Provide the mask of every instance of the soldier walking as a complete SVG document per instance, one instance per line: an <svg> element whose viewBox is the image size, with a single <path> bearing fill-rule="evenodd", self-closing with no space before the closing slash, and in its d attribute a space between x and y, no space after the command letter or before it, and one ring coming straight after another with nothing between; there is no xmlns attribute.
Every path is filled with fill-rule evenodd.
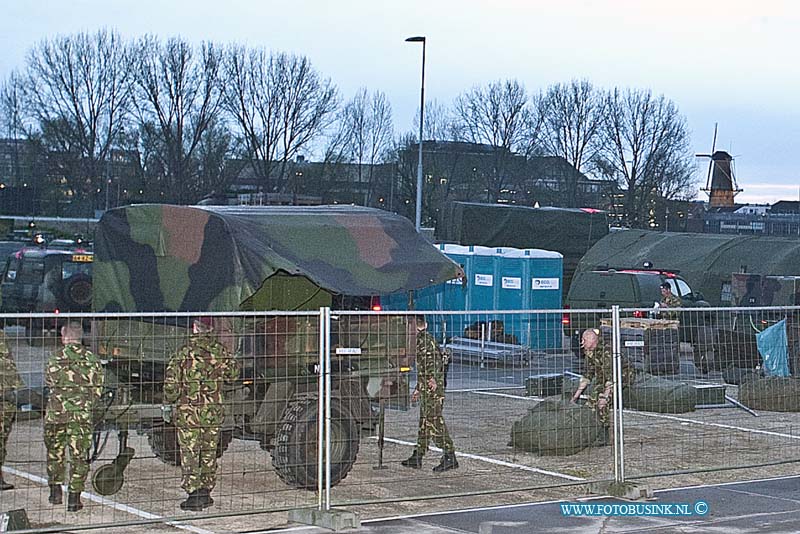
<svg viewBox="0 0 800 534"><path fill-rule="evenodd" d="M235 381L239 374L239 364L215 338L211 318L203 317L193 321L193 334L187 343L171 358L166 371L164 385L164 398L166 402L176 404L175 422L181 451L182 487L189 497L179 505L182 510L200 511L214 504L210 494L216 483L216 461L220 427L224 420L223 383Z"/></svg>
<svg viewBox="0 0 800 534"><path fill-rule="evenodd" d="M0 330L0 491L11 490L15 486L3 480L2 467L6 456L8 439L17 413L16 390L22 385L9 349L6 343L4 334Z"/></svg>
<svg viewBox="0 0 800 534"><path fill-rule="evenodd" d="M423 458L428 449L429 440L433 440L445 453L440 463L432 469L438 473L458 468L453 441L448 432L443 416L443 405L445 397L445 360L442 352L432 335L427 332L427 323L424 316L416 316L417 334L416 355L417 375L417 384L412 396L412 401L421 400L417 445L410 457L400 463L404 466L412 468L421 468Z"/></svg>
<svg viewBox="0 0 800 534"><path fill-rule="evenodd" d="M590 383L595 382L586 404L596 412L599 419L606 428L610 428L609 408L613 405L613 357L612 353L602 340L599 331L595 329L588 329L583 332L581 339L581 344L586 362L586 369L578 387L572 398L572 402L576 402L582 393ZM630 385L634 378L634 369L628 365L627 359L622 358L622 383L623 387Z"/></svg>
<svg viewBox="0 0 800 534"><path fill-rule="evenodd" d="M104 377L101 361L81 344L83 329L80 323L69 323L61 328L61 337L63 348L54 352L48 361L45 373L45 384L49 391L44 427L44 439L47 450L47 469L50 492L49 500L50 504L62 504L61 484L65 481L68 450L70 470L68 482L68 511L75 512L83 507L80 498L89 469L88 457L93 429L93 412L100 402Z"/></svg>

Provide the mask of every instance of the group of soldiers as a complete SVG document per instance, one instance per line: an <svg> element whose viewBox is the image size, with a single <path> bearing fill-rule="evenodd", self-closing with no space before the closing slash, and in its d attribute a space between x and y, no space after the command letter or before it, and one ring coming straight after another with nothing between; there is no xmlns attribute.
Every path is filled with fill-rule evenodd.
<svg viewBox="0 0 800 534"><path fill-rule="evenodd" d="M181 453L182 485L188 496L180 505L183 510L200 511L213 504L210 494L216 482L216 452L220 426L223 420L222 383L235 380L239 372L238 364L225 347L215 340L211 319L203 317L193 321L193 334L188 341L170 360L165 377L164 392L165 401L176 405L175 421ZM94 417L102 403L104 372L101 360L82 345L83 329L80 323L68 323L61 328L61 347L50 356L45 369L45 381L47 404L44 419L44 440L47 450L47 469L50 504L63 504L62 484L66 483L68 488L67 511L76 512L83 508L81 496L89 470L89 456L94 428ZM8 440L17 411L16 392L22 384L4 335L0 331L0 490L10 490L15 487L3 480L1 468L6 456Z"/></svg>

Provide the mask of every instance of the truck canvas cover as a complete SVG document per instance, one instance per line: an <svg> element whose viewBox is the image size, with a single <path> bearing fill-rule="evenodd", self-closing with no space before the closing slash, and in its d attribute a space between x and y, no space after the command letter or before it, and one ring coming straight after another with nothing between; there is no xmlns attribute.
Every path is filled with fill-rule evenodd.
<svg viewBox="0 0 800 534"><path fill-rule="evenodd" d="M728 305L732 303L731 287L732 273L743 272L766 275L800 275L800 239L786 237L658 232L638 230L625 230L611 233L596 243L586 254L578 266L579 271L605 267L621 269L632 268L642 268L643 262L649 261L655 269L677 270L696 292L701 292L710 305Z"/></svg>
<svg viewBox="0 0 800 534"><path fill-rule="evenodd" d="M358 296L381 295L416 289L462 276L460 267L422 238L405 218L377 209L349 206L265 207L136 205L114 209L105 213L98 225L95 242L94 307L95 311L233 311L250 308L258 293L282 294L282 298L263 297L257 309L311 309L322 301L312 297L335 294Z"/></svg>

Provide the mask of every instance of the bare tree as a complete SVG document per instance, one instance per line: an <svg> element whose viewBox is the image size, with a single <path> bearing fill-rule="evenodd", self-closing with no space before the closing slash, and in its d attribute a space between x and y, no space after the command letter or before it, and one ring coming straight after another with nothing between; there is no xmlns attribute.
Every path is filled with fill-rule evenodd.
<svg viewBox="0 0 800 534"><path fill-rule="evenodd" d="M441 141L460 141L457 121L452 111L436 99L425 103L423 136L424 140ZM412 131L419 132L419 108L413 116Z"/></svg>
<svg viewBox="0 0 800 534"><path fill-rule="evenodd" d="M2 116L2 125L6 136L11 144L12 150L12 157L13 177L12 184L3 184L13 186L22 183L22 171L21 167L22 155L22 146L28 136L24 122L23 105L23 90L22 81L18 73L12 72L0 87L0 112Z"/></svg>
<svg viewBox="0 0 800 534"><path fill-rule="evenodd" d="M306 57L280 53L271 54L262 49L248 51L243 47L231 47L226 54L226 107L235 120L248 160L260 182L259 190L265 185L268 191L284 192L292 188L286 179L286 164L323 132L333 119L337 104L336 89L328 79L321 79ZM273 166L277 161L278 167L276 178Z"/></svg>
<svg viewBox="0 0 800 534"><path fill-rule="evenodd" d="M486 201L496 201L501 191L513 182L507 173L506 164L515 151L528 152L531 144L531 132L532 118L530 101L526 90L522 84L515 80L493 82L484 87L475 87L456 98L454 109L457 119L459 138L470 142L487 144L492 147L494 159L493 169L485 173Z"/></svg>
<svg viewBox="0 0 800 534"><path fill-rule="evenodd" d="M125 113L130 94L131 71L129 57L121 37L115 32L102 30L93 34L83 33L41 41L31 49L28 55L24 86L26 107L42 132L45 142L54 142L47 148L57 151L68 150L69 156L64 159L64 177L76 192L82 191L93 196L97 208L97 194L105 184L103 178L111 151L125 124Z"/></svg>
<svg viewBox="0 0 800 534"><path fill-rule="evenodd" d="M603 147L600 155L602 168L606 174L617 179L624 192L623 220L632 227L642 227L646 225L651 205L659 194L679 195L685 193L692 183L691 156L688 149L689 138L684 119L673 102L663 96L653 96L649 90L624 90L614 89L605 95L606 119L602 127Z"/></svg>
<svg viewBox="0 0 800 534"><path fill-rule="evenodd" d="M240 162L232 157L232 135L223 121L214 120L205 130L200 140L197 153L198 175L198 182L197 194L215 193L219 195L223 193L232 179L241 167Z"/></svg>
<svg viewBox="0 0 800 534"><path fill-rule="evenodd" d="M566 84L556 84L549 87L541 102L540 109L544 118L544 132L541 140L548 154L562 157L580 172L585 172L587 163L594 161L600 148L600 130L604 117L604 101L602 93L594 88L588 80L573 80ZM578 173L565 176L566 180L564 195L568 206L575 206L578 201Z"/></svg>
<svg viewBox="0 0 800 534"><path fill-rule="evenodd" d="M197 50L188 42L179 38L172 38L163 43L155 36L145 36L135 44L136 67L135 72L136 89L133 101L140 122L153 125L161 139L157 156L161 161L171 198L179 203L196 200L203 191L198 191L198 178L199 166L196 160L196 154L205 133L221 113L222 92L220 80L222 57L221 50L212 43L202 43Z"/></svg>
<svg viewBox="0 0 800 534"><path fill-rule="evenodd" d="M366 183L364 205L368 206L372 204L372 194L374 190L375 170L377 164L383 162L387 156L392 146L393 136L393 127L391 106L384 93L377 91L370 95L366 88L361 88L357 93L345 106L342 111L341 120L347 133L346 151L356 170L356 179L359 184Z"/></svg>

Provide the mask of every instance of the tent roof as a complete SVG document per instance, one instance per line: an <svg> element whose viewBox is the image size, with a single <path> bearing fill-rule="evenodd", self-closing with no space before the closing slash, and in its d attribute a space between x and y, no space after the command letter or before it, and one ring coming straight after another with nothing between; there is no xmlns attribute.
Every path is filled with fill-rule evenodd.
<svg viewBox="0 0 800 534"><path fill-rule="evenodd" d="M723 283L730 282L732 273L745 271L749 273L769 275L800 275L800 241L796 238L764 236L742 236L736 235L654 232L639 230L625 230L611 233L596 243L584 256L578 266L579 271L600 267L621 268L641 268L645 261L651 262L654 268L680 271L680 275L691 285L693 290L702 292L707 302L717 305L722 304L720 297Z"/></svg>

